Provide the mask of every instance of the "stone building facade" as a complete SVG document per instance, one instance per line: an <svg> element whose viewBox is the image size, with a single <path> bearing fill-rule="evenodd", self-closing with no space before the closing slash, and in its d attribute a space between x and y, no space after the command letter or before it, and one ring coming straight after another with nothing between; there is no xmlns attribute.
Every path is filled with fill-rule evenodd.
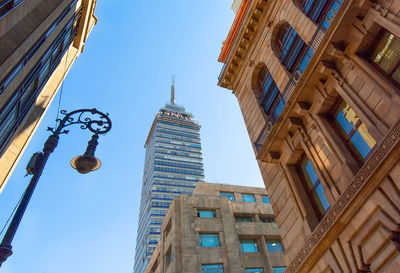
<svg viewBox="0 0 400 273"><path fill-rule="evenodd" d="M233 273L252 272L283 272L285 268L285 257L280 239L278 226L275 222L272 209L265 189L259 188L209 183L202 182L197 184L193 195L182 195L174 199L167 213L161 226L162 233L161 238L151 259L146 268L145 273L175 272L196 273L212 273L229 272Z"/></svg>
<svg viewBox="0 0 400 273"><path fill-rule="evenodd" d="M2 0L0 4L0 192L1 192L49 106L56 94L72 64L83 50L88 35L97 21L94 12L97 0Z"/></svg>
<svg viewBox="0 0 400 273"><path fill-rule="evenodd" d="M288 264L287 272L400 272L400 68L400 0L360 0L243 0L235 20L221 53L219 61L225 63L219 78L219 85L233 91L239 102L249 135L280 230Z"/></svg>

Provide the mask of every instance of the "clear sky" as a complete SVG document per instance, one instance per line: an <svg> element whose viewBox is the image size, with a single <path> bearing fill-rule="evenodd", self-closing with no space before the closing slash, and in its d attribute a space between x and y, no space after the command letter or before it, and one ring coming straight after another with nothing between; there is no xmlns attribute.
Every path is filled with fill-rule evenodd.
<svg viewBox="0 0 400 273"><path fill-rule="evenodd" d="M145 149L144 144L155 114L169 99L170 93L171 75L176 74L176 102L192 112L202 126L201 135L206 181L255 186L263 186L261 177L236 98L230 91L217 86L217 78L223 65L216 62L223 42L235 17L230 7L233 0L144 0L98 0L96 13L99 19L89 38L83 53L74 64L64 84L61 109L71 110L96 107L101 111L109 112L114 125L109 134L100 137L96 155L102 162L102 166L98 171L84 175L79 174L69 166L70 159L84 152L91 134L76 127L71 130L70 134L61 136L57 149L51 156L14 240L13 246L14 254L5 262L0 271L6 273L130 273L133 269L135 244ZM49 134L46 130L47 126L53 126L57 115L58 95L0 197L0 224L2 228L29 181L29 177L24 177L26 164L32 153L40 150Z"/></svg>

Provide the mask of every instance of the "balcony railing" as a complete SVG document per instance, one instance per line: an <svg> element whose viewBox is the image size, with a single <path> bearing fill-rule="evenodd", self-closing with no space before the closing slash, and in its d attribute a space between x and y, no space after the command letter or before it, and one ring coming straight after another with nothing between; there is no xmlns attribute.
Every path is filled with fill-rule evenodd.
<svg viewBox="0 0 400 273"><path fill-rule="evenodd" d="M313 56L320 45L325 35L340 7L344 0L335 0L331 2L329 7L326 11L323 18L310 42L307 47L302 53L299 57L299 61L296 66L292 75L282 93L283 101L287 102L291 96L295 88L297 83L310 62ZM273 127L277 121L279 117L273 116L269 116L260 134L254 143L257 152L260 152ZM279 112L280 114L283 110L275 111L273 109L272 113ZM280 104L277 104L273 107L281 107Z"/></svg>
<svg viewBox="0 0 400 273"><path fill-rule="evenodd" d="M25 0L0 0L0 18L2 17L12 10L17 6Z"/></svg>

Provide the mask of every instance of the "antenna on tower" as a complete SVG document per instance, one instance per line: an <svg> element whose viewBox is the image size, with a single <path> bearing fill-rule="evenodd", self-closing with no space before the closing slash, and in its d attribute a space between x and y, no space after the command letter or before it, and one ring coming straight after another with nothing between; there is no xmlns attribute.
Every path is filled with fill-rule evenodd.
<svg viewBox="0 0 400 273"><path fill-rule="evenodd" d="M171 105L175 105L175 77L173 74L172 78L171 93L171 99L170 103Z"/></svg>

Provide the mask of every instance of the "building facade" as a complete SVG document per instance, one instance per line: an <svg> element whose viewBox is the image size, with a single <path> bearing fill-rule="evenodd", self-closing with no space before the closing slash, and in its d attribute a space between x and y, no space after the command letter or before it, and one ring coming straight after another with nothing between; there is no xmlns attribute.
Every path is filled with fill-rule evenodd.
<svg viewBox="0 0 400 273"><path fill-rule="evenodd" d="M175 88L173 83L171 90L171 102L160 109L154 120L145 144L146 152L142 186L137 237L136 244L134 272L139 273L143 272L148 262L156 247L161 235L161 224L174 197L178 196L183 193L192 193L197 183L204 180L204 173L201 148L200 135L200 125L193 118L192 114L186 112L184 107L175 104Z"/></svg>
<svg viewBox="0 0 400 273"><path fill-rule="evenodd" d="M284 250L281 243L278 226L275 222L273 212L264 188L259 188L210 183L198 183L193 195L182 195L174 199L161 227L161 239L144 273L165 273L170 272L201 273L218 273L269 272L280 273L285 270L285 259Z"/></svg>
<svg viewBox="0 0 400 273"><path fill-rule="evenodd" d="M400 114L400 2L396 0L379 1L357 0L285 0L281 1L253 0L243 0L218 60L224 63L219 79L219 85L233 91L239 102L243 116L276 217L286 251L288 266L287 272L400 272Z"/></svg>
<svg viewBox="0 0 400 273"><path fill-rule="evenodd" d="M72 64L83 50L88 35L97 21L94 12L97 0L5 0L0 2L0 192L4 187L13 170L34 133Z"/></svg>

